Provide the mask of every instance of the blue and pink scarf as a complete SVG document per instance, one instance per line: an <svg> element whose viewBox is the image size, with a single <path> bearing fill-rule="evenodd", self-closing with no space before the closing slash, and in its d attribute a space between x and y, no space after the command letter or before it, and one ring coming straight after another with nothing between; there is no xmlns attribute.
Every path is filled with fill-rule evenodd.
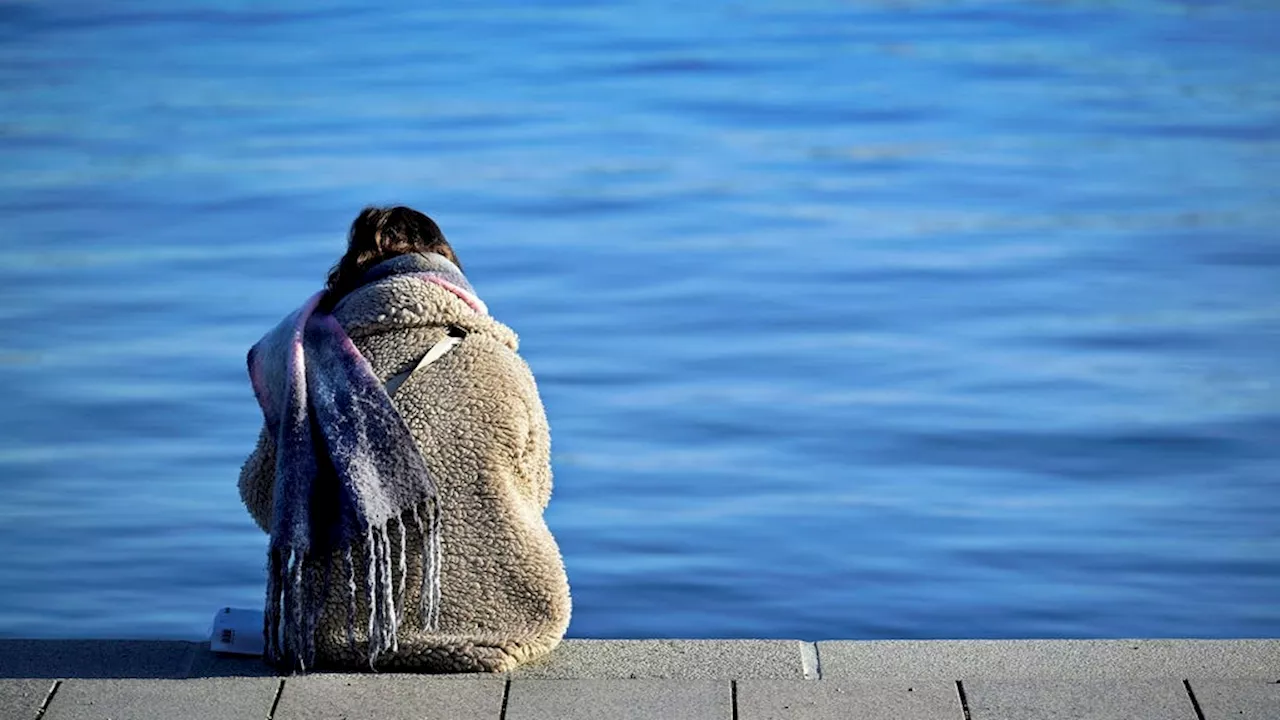
<svg viewBox="0 0 1280 720"><path fill-rule="evenodd" d="M337 580L348 597L347 640L355 646L357 571L353 549L361 545L367 604L368 659L371 669L381 654L396 650L398 628L404 617L407 526L417 529L423 566L420 609L426 630L437 629L440 609L441 520L438 490L413 437L380 380L333 315L320 309L324 292L316 294L261 339L248 353L249 375L269 433L275 441L276 459L264 630L267 660L304 671L315 663L315 632L324 603ZM396 257L373 267L362 280L367 284L395 276L408 276L443 287L480 314L488 312L458 268L441 255L423 254ZM339 557L342 577L333 578Z"/></svg>

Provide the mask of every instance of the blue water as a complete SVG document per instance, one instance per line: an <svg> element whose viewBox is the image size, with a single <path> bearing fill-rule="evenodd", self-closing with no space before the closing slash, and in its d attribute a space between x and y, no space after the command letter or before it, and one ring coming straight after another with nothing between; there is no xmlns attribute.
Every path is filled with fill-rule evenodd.
<svg viewBox="0 0 1280 720"><path fill-rule="evenodd" d="M547 519L561 544L574 590L573 636L830 638L1280 636L1280 52L1280 10L1273 2L832 0L541 2L418 3L16 0L0 5L0 637L201 637L216 607L261 604L266 542L239 504L235 479L261 422L243 370L246 347L320 285L356 212L367 203L408 202L438 219L494 313L520 333L553 425L556 492Z"/></svg>

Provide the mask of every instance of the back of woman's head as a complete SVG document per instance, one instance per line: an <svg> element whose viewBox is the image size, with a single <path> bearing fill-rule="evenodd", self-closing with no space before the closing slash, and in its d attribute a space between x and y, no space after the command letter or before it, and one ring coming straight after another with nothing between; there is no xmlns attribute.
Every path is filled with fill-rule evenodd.
<svg viewBox="0 0 1280 720"><path fill-rule="evenodd" d="M378 263L395 256L413 253L437 253L447 258L461 269L461 264L437 224L425 214L404 206L386 207L366 207L354 220L349 231L347 252L329 272L326 285L328 305L332 305L358 286L365 272Z"/></svg>

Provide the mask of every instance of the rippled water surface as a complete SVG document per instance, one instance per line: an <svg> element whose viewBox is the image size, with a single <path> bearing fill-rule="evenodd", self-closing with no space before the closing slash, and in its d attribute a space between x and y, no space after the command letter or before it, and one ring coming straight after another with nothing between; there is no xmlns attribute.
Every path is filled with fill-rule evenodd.
<svg viewBox="0 0 1280 720"><path fill-rule="evenodd" d="M0 2L0 636L199 638L217 606L261 604L266 542L240 505L234 483L261 421L243 370L246 347L319 285L354 215L365 203L408 202L439 220L495 314L520 333L552 421L557 488L547 519L562 544L575 595L572 636L822 638L1280 636L1280 11L1273 2L831 0L727 2L476 2L449 9L418 2Z"/></svg>

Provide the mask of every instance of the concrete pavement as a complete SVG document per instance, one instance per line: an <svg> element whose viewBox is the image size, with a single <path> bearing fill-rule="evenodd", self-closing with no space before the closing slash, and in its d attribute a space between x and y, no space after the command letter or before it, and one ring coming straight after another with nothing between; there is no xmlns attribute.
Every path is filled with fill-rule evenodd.
<svg viewBox="0 0 1280 720"><path fill-rule="evenodd" d="M277 678L257 660L211 655L206 644L185 642L0 640L0 718L18 720L116 720L174 718L197 720L392 719L401 718L454 720L703 719L735 720L857 718L896 720L1023 720L1081 718L1127 720L1280 720L1280 640L938 641L568 640L549 658L506 675L317 674Z"/></svg>

